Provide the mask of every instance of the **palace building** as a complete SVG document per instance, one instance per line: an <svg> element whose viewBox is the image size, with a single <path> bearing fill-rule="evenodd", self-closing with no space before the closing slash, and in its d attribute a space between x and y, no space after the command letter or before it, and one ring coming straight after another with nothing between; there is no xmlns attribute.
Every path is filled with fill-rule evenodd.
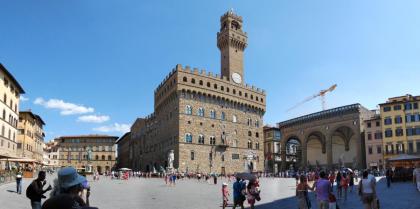
<svg viewBox="0 0 420 209"><path fill-rule="evenodd" d="M225 174L246 171L264 171L263 140L263 118L266 108L266 94L264 90L245 84L244 78L245 74L243 60L244 51L247 45L247 35L243 30L243 18L230 11L224 14L220 20L221 25L220 30L217 34L217 46L220 50L221 56L221 74L215 74L187 66L183 67L178 64L161 83L154 92L154 113L144 118L138 118L131 127L131 135L129 145L129 163L133 169L150 172L175 169L181 172L197 172Z"/></svg>

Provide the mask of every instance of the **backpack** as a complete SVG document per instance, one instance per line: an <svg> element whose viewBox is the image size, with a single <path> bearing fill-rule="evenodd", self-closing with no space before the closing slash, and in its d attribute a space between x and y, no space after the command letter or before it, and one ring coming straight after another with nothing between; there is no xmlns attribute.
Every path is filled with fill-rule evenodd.
<svg viewBox="0 0 420 209"><path fill-rule="evenodd" d="M26 197L32 200L33 199L37 196L36 195L33 185L35 183L33 182L27 187L26 192Z"/></svg>

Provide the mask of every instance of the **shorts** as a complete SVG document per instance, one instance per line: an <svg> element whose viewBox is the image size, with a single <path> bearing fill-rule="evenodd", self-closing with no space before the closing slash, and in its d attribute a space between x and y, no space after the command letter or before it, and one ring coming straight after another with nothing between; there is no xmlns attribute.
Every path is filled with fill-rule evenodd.
<svg viewBox="0 0 420 209"><path fill-rule="evenodd" d="M363 193L362 196L362 202L365 204L369 204L373 202L374 198L373 194L371 193Z"/></svg>

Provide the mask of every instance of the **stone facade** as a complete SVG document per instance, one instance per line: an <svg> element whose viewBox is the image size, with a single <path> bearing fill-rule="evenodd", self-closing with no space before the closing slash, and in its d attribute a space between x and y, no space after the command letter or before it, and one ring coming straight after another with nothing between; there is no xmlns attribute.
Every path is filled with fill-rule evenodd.
<svg viewBox="0 0 420 209"><path fill-rule="evenodd" d="M282 170L290 169L292 164L294 168L318 167L337 168L341 166L345 166L355 168L364 168L366 164L364 150L364 129L363 122L374 115L374 112L368 110L359 104L353 104L323 111L303 116L279 123L278 125L284 138L281 145L282 158Z"/></svg>
<svg viewBox="0 0 420 209"><path fill-rule="evenodd" d="M365 137L365 143L366 163L366 167L373 169L378 169L382 170L384 168L383 151L382 145L383 143L383 138L381 122L381 117L377 112L373 117L369 119L364 121Z"/></svg>
<svg viewBox="0 0 420 209"><path fill-rule="evenodd" d="M158 87L155 91L155 97L154 113L144 118L138 118L131 128L131 134L129 154L132 169L152 172L168 169L176 169L182 172L225 173L232 173L251 169L253 171L263 171L262 147L263 141L263 116L265 112L265 91L244 83L243 77L243 51L246 46L246 35L242 30L242 18L229 11L221 17L221 30L218 34L218 46L221 52L222 74L218 75L204 70L192 69L188 66L177 65ZM174 153L174 159L170 159L171 153Z"/></svg>
<svg viewBox="0 0 420 209"><path fill-rule="evenodd" d="M44 122L40 116L35 114L29 110L27 111L23 111L19 112L18 134L17 147L17 152L19 157L33 159L39 164L43 163L44 144L44 140L45 134L43 130Z"/></svg>
<svg viewBox="0 0 420 209"><path fill-rule="evenodd" d="M131 136L131 132L126 132L121 138L120 137L116 143L117 145L117 167L120 168L126 168L130 167L129 160L129 145Z"/></svg>
<svg viewBox="0 0 420 209"><path fill-rule="evenodd" d="M17 130L19 114L19 107L20 95L25 93L23 89L10 72L0 63L0 93L1 91L0 100L0 123L1 127L0 138L0 158L13 158L17 157ZM5 168L6 163L2 161L0 164L0 170Z"/></svg>
<svg viewBox="0 0 420 209"><path fill-rule="evenodd" d="M119 138L115 136L99 135L82 135L78 136L64 136L54 139L57 144L58 150L60 154L59 159L59 165L62 167L71 166L78 169L83 170L87 172L92 172L96 171L102 173L109 171L113 168L116 162L116 146L115 142Z"/></svg>

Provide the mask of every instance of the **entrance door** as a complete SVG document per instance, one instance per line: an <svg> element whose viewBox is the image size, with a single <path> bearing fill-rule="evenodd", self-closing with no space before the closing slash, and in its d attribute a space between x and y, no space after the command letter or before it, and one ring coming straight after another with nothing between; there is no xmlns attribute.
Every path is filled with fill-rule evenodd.
<svg viewBox="0 0 420 209"><path fill-rule="evenodd" d="M226 175L225 171L225 167L221 167L221 175L225 176Z"/></svg>

